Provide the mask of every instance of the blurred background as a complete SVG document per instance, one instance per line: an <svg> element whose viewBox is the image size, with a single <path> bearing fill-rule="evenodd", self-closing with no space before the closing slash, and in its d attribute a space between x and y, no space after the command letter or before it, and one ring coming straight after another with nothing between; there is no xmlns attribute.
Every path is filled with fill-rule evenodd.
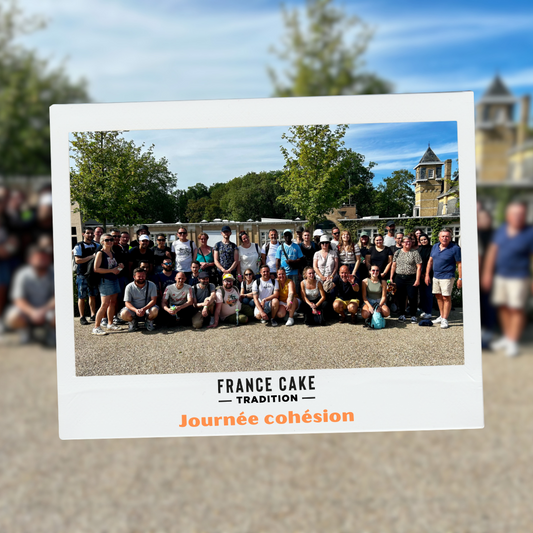
<svg viewBox="0 0 533 533"><path fill-rule="evenodd" d="M48 110L52 103L142 101L474 90L476 105L476 147L480 257L482 275L493 235L502 225L508 205L517 199L526 203L525 219L531 223L533 210L533 135L529 97L533 92L533 5L527 1L409 2L409 7L387 0L342 3L334 0L290 1L283 5L264 1L193 2L161 0L152 1L0 0L0 418L0 531L321 531L529 531L532 517L526 498L531 488L531 406L532 342L529 300L522 312L520 358L506 359L498 352L483 351L487 428L479 431L205 439L152 439L143 441L59 442L57 432L52 294L39 308L39 323L33 344L7 327L6 318L20 296L23 269L33 268L43 279L53 261ZM500 335L498 310L490 305L491 278L488 274L482 292L484 347Z"/></svg>

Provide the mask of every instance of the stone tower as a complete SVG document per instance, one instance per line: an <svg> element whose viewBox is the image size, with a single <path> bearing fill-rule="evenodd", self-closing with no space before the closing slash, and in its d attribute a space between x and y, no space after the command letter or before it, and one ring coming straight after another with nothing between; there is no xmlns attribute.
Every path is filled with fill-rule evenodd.
<svg viewBox="0 0 533 533"><path fill-rule="evenodd" d="M509 177L509 153L517 141L517 128L514 117L517 100L506 87L498 75L491 84L476 106L476 164L477 178L478 182L490 183L503 182Z"/></svg>
<svg viewBox="0 0 533 533"><path fill-rule="evenodd" d="M413 216L437 216L439 208L439 197L444 191L445 187L445 183L449 183L451 176L451 159L446 160L446 162L441 161L428 145L428 148L418 163L414 168L416 172L415 187L415 205L413 211ZM445 171L443 176L443 166L445 166Z"/></svg>

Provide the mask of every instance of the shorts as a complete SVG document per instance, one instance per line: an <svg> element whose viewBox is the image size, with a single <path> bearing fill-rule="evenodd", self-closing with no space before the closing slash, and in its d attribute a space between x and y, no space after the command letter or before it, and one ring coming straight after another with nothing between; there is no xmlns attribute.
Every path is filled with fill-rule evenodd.
<svg viewBox="0 0 533 533"><path fill-rule="evenodd" d="M295 299L297 304L296 307L295 311L297 311L299 308L301 304L301 303L300 299L296 298ZM282 301L280 300L279 302L280 306L287 307L287 302Z"/></svg>
<svg viewBox="0 0 533 533"><path fill-rule="evenodd" d="M102 278L99 285L99 292L102 297L107 296L111 296L115 294L120 294L120 284L118 280L119 279L111 280L104 278Z"/></svg>
<svg viewBox="0 0 533 533"><path fill-rule="evenodd" d="M90 296L98 296L98 288L94 287L89 287L87 280L84 275L77 275L76 279L76 283L78 291L78 299L82 300Z"/></svg>
<svg viewBox="0 0 533 533"><path fill-rule="evenodd" d="M360 301L357 299L353 299L345 301L340 298L336 297L335 300L335 301L339 301L343 302L345 306L347 306L351 303L355 303L355 304L359 305Z"/></svg>
<svg viewBox="0 0 533 533"><path fill-rule="evenodd" d="M155 309L158 313L159 312L159 308L156 304L154 306L147 310L146 311L144 316L143 317L139 317L132 311L126 307L123 307L118 316L124 320L126 320L124 317L129 313L130 316L137 319L141 321L145 320L148 315L151 311Z"/></svg>
<svg viewBox="0 0 533 533"><path fill-rule="evenodd" d="M531 280L528 278L507 278L496 275L494 278L494 282L491 300L493 305L498 306L505 306L514 309L521 310L525 309L530 292L530 288Z"/></svg>
<svg viewBox="0 0 533 533"><path fill-rule="evenodd" d="M451 296L455 280L455 278L443 279L438 279L434 277L433 279L432 292L434 294L441 294L444 296Z"/></svg>
<svg viewBox="0 0 533 533"><path fill-rule="evenodd" d="M265 302L261 302L263 309L266 314L269 314L271 311L271 300ZM261 311L258 307L254 307L254 313L255 317L260 318L261 316Z"/></svg>
<svg viewBox="0 0 533 533"><path fill-rule="evenodd" d="M372 308L373 307L379 304L381 300L375 299L370 299L369 297L368 301Z"/></svg>

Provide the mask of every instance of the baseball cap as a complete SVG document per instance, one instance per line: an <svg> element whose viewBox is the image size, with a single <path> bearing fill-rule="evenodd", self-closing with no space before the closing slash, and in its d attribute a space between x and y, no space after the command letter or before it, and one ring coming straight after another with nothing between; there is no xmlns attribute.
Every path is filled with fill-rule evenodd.
<svg viewBox="0 0 533 533"><path fill-rule="evenodd" d="M231 231L231 229L228 225L224 225L221 230L221 232Z"/></svg>
<svg viewBox="0 0 533 533"><path fill-rule="evenodd" d="M313 237L320 236L324 235L324 231L321 229L316 229L313 233Z"/></svg>
<svg viewBox="0 0 533 533"><path fill-rule="evenodd" d="M227 280L231 280L234 281L235 279L233 275L229 273L227 273L223 275L223 281Z"/></svg>
<svg viewBox="0 0 533 533"><path fill-rule="evenodd" d="M199 273L198 278L201 279L209 278L209 273L204 271L203 271Z"/></svg>
<svg viewBox="0 0 533 533"><path fill-rule="evenodd" d="M149 241L150 239L148 235L142 235L140 236L139 237L139 242L145 240Z"/></svg>
<svg viewBox="0 0 533 533"><path fill-rule="evenodd" d="M326 235L322 235L320 239L320 243L324 242L328 242L328 243L330 242L330 238Z"/></svg>
<svg viewBox="0 0 533 533"><path fill-rule="evenodd" d="M285 235L287 233L291 233L291 234L293 233L291 229L286 229L283 231L283 235Z"/></svg>

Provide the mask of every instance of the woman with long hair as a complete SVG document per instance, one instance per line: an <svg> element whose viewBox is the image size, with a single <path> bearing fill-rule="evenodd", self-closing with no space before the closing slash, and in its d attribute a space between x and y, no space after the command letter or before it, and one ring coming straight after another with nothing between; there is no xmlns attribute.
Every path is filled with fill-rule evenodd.
<svg viewBox="0 0 533 533"><path fill-rule="evenodd" d="M213 248L206 244L207 243L209 236L204 232L198 236L199 247L198 245L196 259L200 264L200 269L209 273L209 282L217 285L218 279L214 259Z"/></svg>
<svg viewBox="0 0 533 533"><path fill-rule="evenodd" d="M380 275L382 279L388 279L392 263L392 253L389 247L384 247L384 239L381 234L377 234L374 239L374 246L368 249L366 254L365 261L368 271L370 272L372 266L378 266L380 271Z"/></svg>
<svg viewBox="0 0 533 533"><path fill-rule="evenodd" d="M256 243L252 243L246 231L240 231L239 236L241 244L238 248L239 254L239 261L237 267L237 272L239 277L248 269L252 270L255 278L257 276L261 262L261 249ZM238 281L242 281L240 277Z"/></svg>
<svg viewBox="0 0 533 533"><path fill-rule="evenodd" d="M422 312L419 318L426 319L431 318L433 305L432 282L432 277L430 272L430 285L426 284L425 276L427 269L427 265L431 254L432 246L429 238L427 234L421 232L420 237L420 245L417 249L422 260L421 275L421 279L419 291L420 307Z"/></svg>
<svg viewBox="0 0 533 533"><path fill-rule="evenodd" d="M338 258L336 253L330 249L330 241L328 235L323 235L320 239L320 243L321 249L314 254L313 265L316 277L324 283L327 279L332 280L338 271Z"/></svg>
<svg viewBox="0 0 533 533"><path fill-rule="evenodd" d="M309 266L304 269L303 274L304 278L301 283L301 289L300 293L305 303L304 309L305 319L304 323L311 327L317 325L324 325L324 313L326 302L326 294L320 280L315 277L315 272L314 268Z"/></svg>
<svg viewBox="0 0 533 533"><path fill-rule="evenodd" d="M366 320L372 316L375 311L380 312L384 318L390 316L390 310L386 304L387 298L387 282L380 278L380 271L378 266L372 266L370 270L370 276L362 281L362 294L364 305L363 309L361 311L362 318Z"/></svg>
<svg viewBox="0 0 533 533"><path fill-rule="evenodd" d="M356 276L360 265L361 253L359 246L353 242L349 231L343 230L340 237L340 241L337 247L337 251L339 258L339 268L344 265L348 266L351 275Z"/></svg>
<svg viewBox="0 0 533 533"><path fill-rule="evenodd" d="M96 314L95 323L92 333L96 335L106 335L108 331L104 331L100 326L103 318L107 315L107 330L119 330L120 328L113 323L116 308L117 298L120 291L120 285L118 279L119 274L124 267L123 263L117 264L113 249L114 237L109 233L104 233L101 238L102 249L98 251L94 260L94 271L101 276L99 286L99 290L101 297L101 306Z"/></svg>
<svg viewBox="0 0 533 533"><path fill-rule="evenodd" d="M255 275L253 271L249 268L244 271L243 280L241 285L240 296L240 300L243 305L247 305L253 309L255 306L255 302L253 296L253 284L255 280Z"/></svg>

